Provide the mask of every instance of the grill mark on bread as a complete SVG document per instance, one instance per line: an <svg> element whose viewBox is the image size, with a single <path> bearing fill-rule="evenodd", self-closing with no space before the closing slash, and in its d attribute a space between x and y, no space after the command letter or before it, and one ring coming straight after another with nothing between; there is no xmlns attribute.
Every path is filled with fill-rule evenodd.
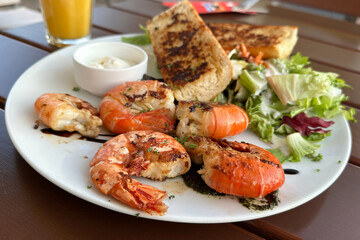
<svg viewBox="0 0 360 240"><path fill-rule="evenodd" d="M171 17L173 21L173 22L167 25L168 28L172 27L174 25L179 23L184 24L189 22L185 19L179 20L179 17L183 14L177 14L179 13L175 14Z"/></svg>
<svg viewBox="0 0 360 240"><path fill-rule="evenodd" d="M260 26L248 25L226 24L222 24L223 26L209 23L209 27L214 34L217 38L220 44L229 41L233 41L237 38L232 36L228 37L225 35L229 34L234 35L238 37L244 41L247 47L252 46L268 46L275 45L280 43L280 33L275 32L281 28L273 26L273 32L267 36L260 34L255 34L253 30L260 30L265 28L269 28L269 26ZM239 44L234 43L234 47Z"/></svg>
<svg viewBox="0 0 360 240"><path fill-rule="evenodd" d="M180 61L174 63L172 68L171 69L175 71L177 74L171 77L172 82L173 82L178 86L186 85L189 81L190 82L194 81L200 78L202 74L206 72L208 68L208 62L204 61L206 62L201 63L201 65L195 68L193 68L189 65L184 70L182 62Z"/></svg>
<svg viewBox="0 0 360 240"><path fill-rule="evenodd" d="M264 59L276 57L287 57L291 52L297 40L297 27L291 26L282 26L260 25L253 25L230 23L208 23L208 26L224 49L229 52L238 45L244 43L248 49L248 51L255 55L261 50L264 54Z"/></svg>
<svg viewBox="0 0 360 240"><path fill-rule="evenodd" d="M165 49L169 52L169 56L188 56L190 52L189 44L193 37L196 33L199 30L197 29L192 29L192 31L189 30L180 32L181 33L175 33L175 36L176 35L178 39L182 41L182 45L178 47L173 47L167 48ZM169 32L168 35L168 39L164 41L167 42L163 45L165 45L170 42L171 36L170 38L171 33L173 33L175 32ZM198 52L196 47L195 46L191 46L191 48L198 56Z"/></svg>

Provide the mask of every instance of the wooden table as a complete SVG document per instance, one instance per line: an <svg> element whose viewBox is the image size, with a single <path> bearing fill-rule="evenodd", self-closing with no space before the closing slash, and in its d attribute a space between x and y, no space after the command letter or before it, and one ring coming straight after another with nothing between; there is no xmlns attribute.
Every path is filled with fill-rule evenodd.
<svg viewBox="0 0 360 240"><path fill-rule="evenodd" d="M353 142L351 157L345 170L337 181L326 191L306 204L281 214L257 220L224 224L191 224L166 222L143 219L108 210L75 197L46 180L28 165L15 149L7 133L4 119L6 99L12 86L20 75L36 61L56 50L45 42L43 23L3 31L0 35L0 70L1 74L0 89L0 142L0 239L93 239L99 238L140 239L231 239L358 239L360 235L359 221L360 217L360 138L360 128L358 124L351 123ZM346 89L345 93L350 97L346 104L358 110L360 106L360 44L360 26L348 23L276 7L269 6L270 13L266 14L249 15L231 14L203 15L205 21L250 23L255 24L298 25L300 38L294 50L310 57L313 68L323 71L331 71L339 73L355 89ZM136 0L98 7L94 11L93 26L93 37L122 33L140 32L138 26L165 9L159 1Z"/></svg>

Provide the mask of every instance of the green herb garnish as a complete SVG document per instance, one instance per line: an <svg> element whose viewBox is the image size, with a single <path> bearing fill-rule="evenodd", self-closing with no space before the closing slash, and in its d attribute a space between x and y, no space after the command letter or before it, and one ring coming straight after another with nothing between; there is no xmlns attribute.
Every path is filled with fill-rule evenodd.
<svg viewBox="0 0 360 240"><path fill-rule="evenodd" d="M146 109L147 110L144 109L139 112L142 113L148 112L153 110L150 108Z"/></svg>
<svg viewBox="0 0 360 240"><path fill-rule="evenodd" d="M175 141L176 139L180 144L185 145L183 144L187 141L187 137L184 136L179 138L177 137L175 137Z"/></svg>
<svg viewBox="0 0 360 240"><path fill-rule="evenodd" d="M188 144L189 148L193 149L197 147L197 145L195 144L189 144L189 146Z"/></svg>
<svg viewBox="0 0 360 240"><path fill-rule="evenodd" d="M152 148L152 147L148 149L147 148L147 152L151 152L157 155L159 154L159 152L156 148Z"/></svg>

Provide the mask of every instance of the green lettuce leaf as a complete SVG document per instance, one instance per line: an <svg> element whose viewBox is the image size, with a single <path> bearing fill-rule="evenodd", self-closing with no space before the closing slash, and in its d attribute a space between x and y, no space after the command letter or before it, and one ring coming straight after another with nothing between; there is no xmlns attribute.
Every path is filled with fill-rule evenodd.
<svg viewBox="0 0 360 240"><path fill-rule="evenodd" d="M320 146L317 142L309 141L302 137L300 133L296 132L296 133L291 134L286 137L287 142L290 149L293 157L290 161L292 161L296 162L300 161L302 157L307 156L312 158L318 156L315 156L316 151L320 148Z"/></svg>
<svg viewBox="0 0 360 240"><path fill-rule="evenodd" d="M330 88L332 87L330 79L319 78L311 74L287 74L285 75L276 75L268 77L269 83L281 101L284 105L289 104L293 104L297 101L303 99L311 98L320 96L325 95L331 90Z"/></svg>
<svg viewBox="0 0 360 240"><path fill-rule="evenodd" d="M141 25L139 25L139 28L144 31L144 34L138 35L131 37L122 37L122 42L128 43L136 45L146 45L151 44L151 42L149 34L147 28Z"/></svg>
<svg viewBox="0 0 360 240"><path fill-rule="evenodd" d="M263 94L262 95L250 97L248 99L245 106L248 115L250 120L249 126L262 140L271 142L275 129L275 127L281 125L281 119L274 118L272 114L275 110L271 109L268 105L262 103L263 100L266 99Z"/></svg>
<svg viewBox="0 0 360 240"><path fill-rule="evenodd" d="M240 76L239 81L246 89L252 93L252 94L257 95L266 89L268 83L264 75L261 71L257 71L249 72L247 70L243 70Z"/></svg>

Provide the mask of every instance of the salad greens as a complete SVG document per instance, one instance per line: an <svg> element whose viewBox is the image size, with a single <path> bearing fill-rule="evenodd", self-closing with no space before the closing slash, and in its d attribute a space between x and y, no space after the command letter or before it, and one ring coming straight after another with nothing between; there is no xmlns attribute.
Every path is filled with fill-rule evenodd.
<svg viewBox="0 0 360 240"><path fill-rule="evenodd" d="M316 154L323 139L332 133L326 129L334 122L322 120L332 118L339 114L343 114L347 120L354 120L355 109L346 109L341 103L348 98L342 92L342 87L350 87L335 73L320 72L306 66L310 63L307 58L298 53L287 59L271 59L257 66L253 63L241 64L243 68L237 72L228 88L216 97L213 101L225 103L232 103L245 108L250 120L249 128L272 147L271 151L282 161L298 161L305 156L309 157L315 162L322 158L321 154ZM231 51L230 57L233 63L237 64L245 60L237 57L236 51Z"/></svg>
<svg viewBox="0 0 360 240"><path fill-rule="evenodd" d="M148 31L146 27L140 24L139 27L140 29L144 31L144 33L143 34L130 37L122 37L122 42L138 45L144 45L151 44L150 36L149 35Z"/></svg>

